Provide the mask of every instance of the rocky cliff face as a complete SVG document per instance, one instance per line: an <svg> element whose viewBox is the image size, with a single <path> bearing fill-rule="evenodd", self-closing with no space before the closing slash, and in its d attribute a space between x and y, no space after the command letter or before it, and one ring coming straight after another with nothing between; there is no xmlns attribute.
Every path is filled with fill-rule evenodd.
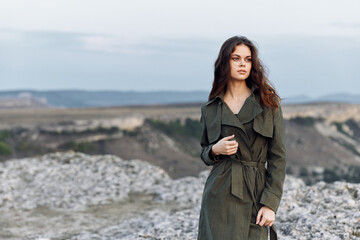
<svg viewBox="0 0 360 240"><path fill-rule="evenodd" d="M37 158L14 159L0 164L0 239L87 239L196 239L198 218L203 187L209 171L202 171L198 177L185 177L174 180L162 169L140 160L124 160L112 155L88 155L72 151L47 154ZM352 184L344 182L337 182L330 184L320 182L312 186L306 186L302 180L287 175L282 200L275 223L281 239L360 239L360 184Z"/></svg>

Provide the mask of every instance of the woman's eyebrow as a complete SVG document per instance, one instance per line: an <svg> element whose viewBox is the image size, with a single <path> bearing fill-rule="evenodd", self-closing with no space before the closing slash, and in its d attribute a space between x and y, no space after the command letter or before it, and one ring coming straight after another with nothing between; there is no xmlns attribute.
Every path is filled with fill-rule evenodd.
<svg viewBox="0 0 360 240"><path fill-rule="evenodd" d="M240 57L240 55L234 54L231 56L235 56ZM247 57L251 57L250 54L249 56L245 56Z"/></svg>

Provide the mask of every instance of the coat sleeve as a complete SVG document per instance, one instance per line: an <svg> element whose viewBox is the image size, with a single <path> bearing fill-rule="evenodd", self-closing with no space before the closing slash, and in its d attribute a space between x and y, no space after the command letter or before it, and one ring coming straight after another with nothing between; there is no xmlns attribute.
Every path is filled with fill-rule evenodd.
<svg viewBox="0 0 360 240"><path fill-rule="evenodd" d="M208 139L206 125L205 121L205 117L201 108L201 113L200 122L202 131L201 132L200 144L202 148L200 156L203 162L208 166L210 166L216 164L216 163L221 160L217 157L219 156L211 157L211 152L212 146L216 144L216 142L211 144L209 144Z"/></svg>
<svg viewBox="0 0 360 240"><path fill-rule="evenodd" d="M268 159L266 175L266 180L265 187L260 199L260 203L272 209L276 213L278 209L282 195L283 191L283 184L285 179L286 157L285 138L283 117L282 112L281 105L278 110L274 116L273 137L269 141L268 155Z"/></svg>

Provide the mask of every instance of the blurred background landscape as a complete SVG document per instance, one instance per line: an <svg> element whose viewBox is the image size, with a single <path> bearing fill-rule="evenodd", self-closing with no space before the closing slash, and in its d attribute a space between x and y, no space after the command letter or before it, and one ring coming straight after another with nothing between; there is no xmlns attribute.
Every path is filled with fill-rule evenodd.
<svg viewBox="0 0 360 240"><path fill-rule="evenodd" d="M360 19L356 10L360 7L358 1L347 1L340 4L334 1L263 1L245 2L233 1L195 2L137 1L129 3L114 1L25 1L3 1L0 15L0 239L195 239L197 232L197 219L203 186L210 168L200 160L200 105L207 100L213 79L213 65L221 45L228 38L235 35L244 35L255 42L270 79L282 99L287 149L287 177L277 225L282 239L360 239L360 76Z"/></svg>
<svg viewBox="0 0 360 240"><path fill-rule="evenodd" d="M145 104L117 106L114 99L113 106L59 107L27 101L22 105L18 104L25 98L19 96L19 100L0 109L1 134L0 149L0 160L4 161L14 158L30 157L47 153L71 150L91 154L113 154L124 159L141 159L163 168L174 178L189 176L195 176L201 171L209 168L199 158L201 150L199 142L201 131L200 120L200 109L201 101L175 103L151 104L144 100ZM340 180L356 183L360 183L360 104L335 101L318 101L309 103L283 104L286 137L287 159L287 173L302 178L306 183L311 184L322 180L329 182ZM190 99L189 94L180 93L176 94L165 94L163 98L174 99ZM137 99L156 99L160 94L150 93L138 94ZM74 106L70 97L65 97L67 104ZM96 96L88 100L96 103ZM77 93L73 98L79 98ZM63 92L65 96L71 94Z"/></svg>

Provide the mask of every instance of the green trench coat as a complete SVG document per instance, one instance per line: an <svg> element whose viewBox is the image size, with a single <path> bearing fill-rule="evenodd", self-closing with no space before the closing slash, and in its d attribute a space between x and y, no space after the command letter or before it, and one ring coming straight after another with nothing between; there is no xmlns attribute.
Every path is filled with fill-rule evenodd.
<svg viewBox="0 0 360 240"><path fill-rule="evenodd" d="M267 108L260 105L260 97L254 87L251 86L252 94L247 98L238 114L234 114L223 100L224 92L202 105L200 121L202 125L202 134L200 142L202 149L201 158L207 166L213 166L205 184L202 198L197 240L255 240L268 239L268 227L256 225L256 217L260 208L265 205L277 212L282 195L285 176L286 156L282 110L280 105L277 114L272 110L266 115ZM210 152L213 145L222 138L234 134L239 145L237 153L232 155L221 155L211 158ZM274 223L270 228L270 240L276 240L277 235Z"/></svg>

